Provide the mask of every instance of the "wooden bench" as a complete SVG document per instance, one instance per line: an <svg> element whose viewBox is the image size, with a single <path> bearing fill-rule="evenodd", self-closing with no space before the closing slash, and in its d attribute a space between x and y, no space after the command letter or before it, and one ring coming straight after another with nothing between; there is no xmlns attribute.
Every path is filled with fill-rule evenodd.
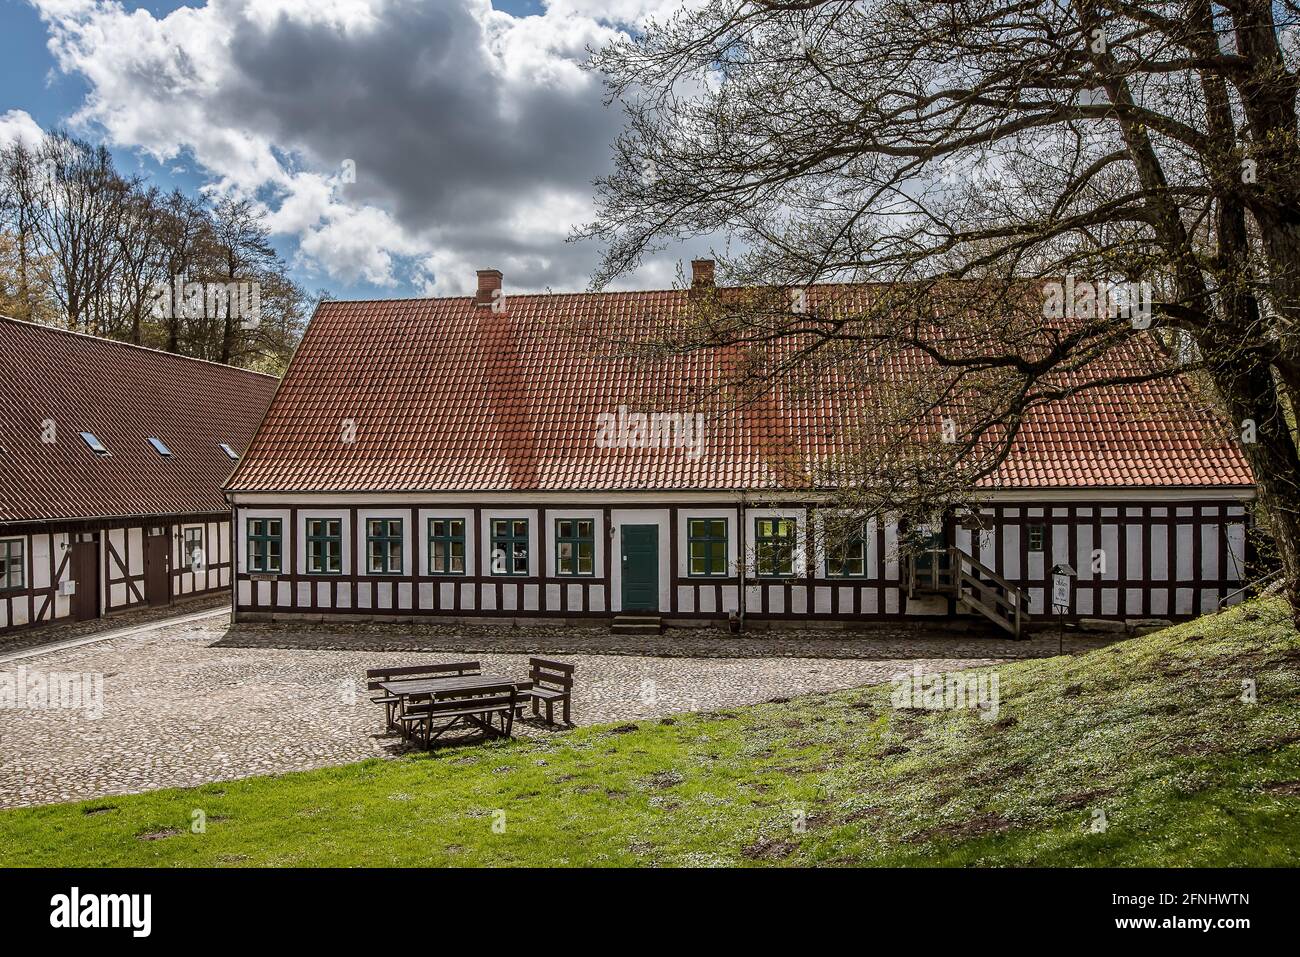
<svg viewBox="0 0 1300 957"><path fill-rule="evenodd" d="M368 669L366 673L367 683L367 691L381 690L381 682L397 679L453 675L460 676L481 674L481 667L478 661L435 664ZM384 704L386 709L386 721L389 728L398 728L395 711L401 702L401 698L385 693L370 698L372 702Z"/></svg>
<svg viewBox="0 0 1300 957"><path fill-rule="evenodd" d="M539 715L539 705L544 701L547 709L547 723L554 724L554 706L559 701L563 706L563 719L565 724L571 724L570 715L570 703L573 680L574 665L540 658L529 658L529 679L532 683L532 688L528 693L532 699L532 709L535 716Z"/></svg>
<svg viewBox="0 0 1300 957"><path fill-rule="evenodd" d="M480 686L473 697L466 697L464 691L439 691L416 703L408 702L398 720L402 723L404 737L418 736L425 748L449 729L463 724L477 727L493 737L510 737L516 712L520 705L520 693L514 684L492 684ZM492 723L494 716L499 719L502 728L496 729ZM445 723L434 727L443 718Z"/></svg>

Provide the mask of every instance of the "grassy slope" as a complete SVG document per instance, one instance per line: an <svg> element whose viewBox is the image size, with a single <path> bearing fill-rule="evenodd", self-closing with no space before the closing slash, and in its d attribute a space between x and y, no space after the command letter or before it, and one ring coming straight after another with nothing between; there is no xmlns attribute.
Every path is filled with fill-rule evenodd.
<svg viewBox="0 0 1300 957"><path fill-rule="evenodd" d="M669 865L759 863L823 864L1294 865L1300 862L1300 641L1278 602L1267 600L1078 657L1021 662L999 667L1001 706L997 722L970 711L902 711L891 708L886 685L709 715L692 715L631 726L587 728L543 742L520 741L443 751L438 754L68 805L0 812L0 865L313 865L478 864ZM206 834L189 832L192 809L207 814ZM1093 834L1088 826L1095 808L1106 812L1107 830ZM1257 682L1258 704L1240 701L1246 678ZM504 834L492 830L495 809L506 811ZM802 834L790 827L796 809L808 816Z"/></svg>

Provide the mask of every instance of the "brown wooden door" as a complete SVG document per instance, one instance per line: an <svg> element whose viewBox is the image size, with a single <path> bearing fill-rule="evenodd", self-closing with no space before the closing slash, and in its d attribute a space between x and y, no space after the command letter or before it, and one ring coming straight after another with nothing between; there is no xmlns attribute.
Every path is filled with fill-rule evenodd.
<svg viewBox="0 0 1300 957"><path fill-rule="evenodd" d="M73 619L79 621L98 618L100 611L99 590L100 584L98 544L94 541L73 543L70 561L71 576L76 583L71 603L71 611Z"/></svg>
<svg viewBox="0 0 1300 957"><path fill-rule="evenodd" d="M146 601L151 606L168 605L171 599L170 548L170 538L166 535L152 535L146 537L145 562L146 588Z"/></svg>

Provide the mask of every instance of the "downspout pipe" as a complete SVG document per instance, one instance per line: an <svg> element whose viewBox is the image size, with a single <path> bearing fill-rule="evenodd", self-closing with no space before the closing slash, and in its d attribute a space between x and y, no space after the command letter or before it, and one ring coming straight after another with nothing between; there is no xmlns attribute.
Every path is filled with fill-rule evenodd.
<svg viewBox="0 0 1300 957"><path fill-rule="evenodd" d="M747 553L747 524L746 519L747 505L744 491L740 490L738 498L739 504L738 518L739 532L738 572L739 585L738 592L738 614L740 631L744 633L747 604L746 583Z"/></svg>

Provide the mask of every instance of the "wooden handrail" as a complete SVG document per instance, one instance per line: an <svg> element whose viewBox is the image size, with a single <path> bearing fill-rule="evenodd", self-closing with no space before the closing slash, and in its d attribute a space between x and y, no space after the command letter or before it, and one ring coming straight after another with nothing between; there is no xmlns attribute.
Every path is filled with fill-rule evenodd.
<svg viewBox="0 0 1300 957"><path fill-rule="evenodd" d="M1246 584L1234 591L1227 594L1219 601L1218 608L1221 610L1226 607L1232 598L1258 588L1283 574L1283 569L1278 569L1260 578Z"/></svg>
<svg viewBox="0 0 1300 957"><path fill-rule="evenodd" d="M951 562L964 562L969 564L984 576L992 580L1009 592L1019 592L1019 588L980 562L972 556L955 546L951 546L948 550Z"/></svg>
<svg viewBox="0 0 1300 957"><path fill-rule="evenodd" d="M961 573L961 583L971 587L999 604L1003 604L1012 609L1015 603L1003 594L995 589L993 583L986 582L972 575Z"/></svg>

